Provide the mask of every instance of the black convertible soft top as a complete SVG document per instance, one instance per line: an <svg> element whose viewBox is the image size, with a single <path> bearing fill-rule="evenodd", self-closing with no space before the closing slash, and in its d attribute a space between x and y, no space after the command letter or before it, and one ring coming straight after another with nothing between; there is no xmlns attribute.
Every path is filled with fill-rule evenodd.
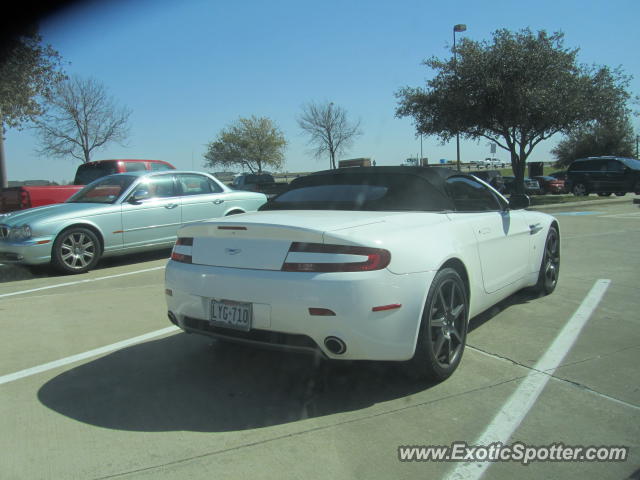
<svg viewBox="0 0 640 480"><path fill-rule="evenodd" d="M460 172L442 167L409 167L382 166L378 167L359 167L320 171L293 180L286 192L273 199L259 210L286 209L324 209L371 210L437 211L454 211L454 205L445 188L445 180L452 176L460 175Z"/></svg>

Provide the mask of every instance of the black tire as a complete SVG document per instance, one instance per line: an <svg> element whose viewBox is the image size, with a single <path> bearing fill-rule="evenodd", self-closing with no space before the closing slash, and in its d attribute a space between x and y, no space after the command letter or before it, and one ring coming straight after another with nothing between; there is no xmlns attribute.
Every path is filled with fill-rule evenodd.
<svg viewBox="0 0 640 480"><path fill-rule="evenodd" d="M572 192L575 196L583 196L588 195L588 191L586 185L583 183L579 182L573 185Z"/></svg>
<svg viewBox="0 0 640 480"><path fill-rule="evenodd" d="M626 194L626 192L615 192L615 195L619 197L627 195Z"/></svg>
<svg viewBox="0 0 640 480"><path fill-rule="evenodd" d="M544 252L540 267L538 280L536 285L533 290L539 294L546 295L551 294L556 288L559 276L560 266L560 239L558 231L555 226L551 226L547 235L544 248Z"/></svg>
<svg viewBox="0 0 640 480"><path fill-rule="evenodd" d="M416 378L425 379L440 382L451 376L460 363L465 347L468 322L468 297L464 283L457 271L451 268L444 268L437 273L430 287L422 316L414 357L408 364L411 375Z"/></svg>
<svg viewBox="0 0 640 480"><path fill-rule="evenodd" d="M611 196L612 192L600 192L596 195L603 197L606 197Z"/></svg>
<svg viewBox="0 0 640 480"><path fill-rule="evenodd" d="M636 195L640 195L640 180L635 183L633 190Z"/></svg>
<svg viewBox="0 0 640 480"><path fill-rule="evenodd" d="M74 274L85 273L94 267L98 262L101 255L101 245L99 240L95 233L87 228L79 227L72 227L65 230L58 235L53 245L52 256L52 264L56 269L65 273Z"/></svg>

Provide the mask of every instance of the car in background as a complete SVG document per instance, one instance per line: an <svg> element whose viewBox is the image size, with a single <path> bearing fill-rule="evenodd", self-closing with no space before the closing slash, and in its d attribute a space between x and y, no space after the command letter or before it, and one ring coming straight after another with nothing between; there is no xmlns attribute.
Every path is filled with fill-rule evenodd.
<svg viewBox="0 0 640 480"><path fill-rule="evenodd" d="M167 162L159 160L127 159L109 159L83 163L77 168L73 185L29 185L0 189L0 213L8 212L64 202L86 185L97 179L110 174L139 171L155 171L174 170L174 166Z"/></svg>
<svg viewBox="0 0 640 480"><path fill-rule="evenodd" d="M483 171L473 171L468 173L482 180L490 185L500 193L504 193L505 189L504 181L500 171L496 170L485 170Z"/></svg>
<svg viewBox="0 0 640 480"><path fill-rule="evenodd" d="M392 167L365 167L318 172L292 181L289 190L266 203L258 212L188 225L180 229L165 275L165 295L170 321L185 331L230 341L308 352L339 360L405 361L415 376L440 381L453 374L464 352L469 319L524 287L533 287L542 294L550 294L557 284L560 261L559 225L551 215L523 209L530 204L527 196L514 196L509 201L477 178L448 168Z"/></svg>
<svg viewBox="0 0 640 480"><path fill-rule="evenodd" d="M581 196L596 193L601 196L608 196L614 193L618 196L622 196L629 192L640 194L640 160L613 156L604 156L600 157L590 157L576 160L572 162L567 171L567 187L575 196Z"/></svg>
<svg viewBox="0 0 640 480"><path fill-rule="evenodd" d="M50 263L64 273L83 273L93 268L102 257L170 247L175 241L178 228L187 223L257 210L266 200L266 195L253 192L233 191L208 174L193 172L171 171L152 173L142 171L111 175L98 179L78 192L66 202L0 215L0 262L33 265Z"/></svg>
<svg viewBox="0 0 640 480"><path fill-rule="evenodd" d="M551 176L551 177L565 181L566 181L567 173L566 169L562 171L553 172L548 175Z"/></svg>
<svg viewBox="0 0 640 480"><path fill-rule="evenodd" d="M524 180L525 194L532 195L537 195L544 194L541 187L537 180L525 176ZM504 193L510 195L515 192L514 188L515 176L503 176L504 187Z"/></svg>
<svg viewBox="0 0 640 480"><path fill-rule="evenodd" d="M275 178L270 174L262 173L258 174L251 173L249 174L242 174L236 175L233 181L230 185L231 189L241 190L245 190L263 193L268 197L272 197L284 191L288 188L288 183L284 182L276 182Z"/></svg>
<svg viewBox="0 0 640 480"><path fill-rule="evenodd" d="M560 194L565 193L565 181L551 176L536 176L531 177L538 182L541 188L543 194Z"/></svg>

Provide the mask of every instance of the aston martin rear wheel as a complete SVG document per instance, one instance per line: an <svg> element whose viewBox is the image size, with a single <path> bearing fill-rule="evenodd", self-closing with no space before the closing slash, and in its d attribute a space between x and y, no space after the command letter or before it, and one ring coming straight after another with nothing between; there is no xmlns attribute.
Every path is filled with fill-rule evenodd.
<svg viewBox="0 0 640 480"><path fill-rule="evenodd" d="M468 297L464 283L456 270L452 268L444 268L437 273L430 287L423 313L414 358L408 363L413 375L420 378L438 381L442 381L449 377L457 368L461 360L465 348L468 319Z"/></svg>
<svg viewBox="0 0 640 480"><path fill-rule="evenodd" d="M534 289L539 293L545 295L552 293L555 289L558 281L560 266L560 240L557 228L552 225L549 230L545 244L544 251L539 273L538 281Z"/></svg>
<svg viewBox="0 0 640 480"><path fill-rule="evenodd" d="M77 274L86 272L95 266L99 259L101 252L101 248L100 243L96 235L90 229L79 227L72 227L59 234L54 243L52 254L52 263L55 268L65 273Z"/></svg>

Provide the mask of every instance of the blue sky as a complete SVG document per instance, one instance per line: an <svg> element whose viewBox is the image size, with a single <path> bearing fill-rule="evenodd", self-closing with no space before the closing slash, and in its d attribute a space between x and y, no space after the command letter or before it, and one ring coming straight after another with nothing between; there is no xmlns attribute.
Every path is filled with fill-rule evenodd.
<svg viewBox="0 0 640 480"><path fill-rule="evenodd" d="M449 57L454 23L466 23L469 29L461 34L475 40L489 39L498 28L564 31L566 47L580 47L579 62L623 67L632 76L631 93L640 95L640 34L637 25L640 4L637 0L474 1L336 1L200 1L94 1L57 14L41 24L41 35L65 58L67 73L99 79L118 103L132 109L130 137L125 147L115 144L94 153L93 158L150 158L167 160L180 168L202 170L205 148L221 129L241 116L266 116L275 121L287 137L286 164L287 171L309 171L327 168L328 159L316 160L296 122L302 105L310 101L331 101L345 108L352 119L361 119L363 132L344 158L371 157L380 165L398 164L421 151L411 120L394 118L397 101L393 93L403 86L419 86L434 74L420 63L429 56ZM42 179L71 180L79 161L72 159L50 159L36 155L37 139L31 130L8 130L5 143L9 180ZM455 157L455 142L443 145L432 137L423 139L423 153L432 160ZM462 161L489 156L486 142L461 142ZM548 161L556 138L536 147L530 160ZM509 154L498 149L498 157L507 159ZM640 134L640 121L633 122Z"/></svg>

